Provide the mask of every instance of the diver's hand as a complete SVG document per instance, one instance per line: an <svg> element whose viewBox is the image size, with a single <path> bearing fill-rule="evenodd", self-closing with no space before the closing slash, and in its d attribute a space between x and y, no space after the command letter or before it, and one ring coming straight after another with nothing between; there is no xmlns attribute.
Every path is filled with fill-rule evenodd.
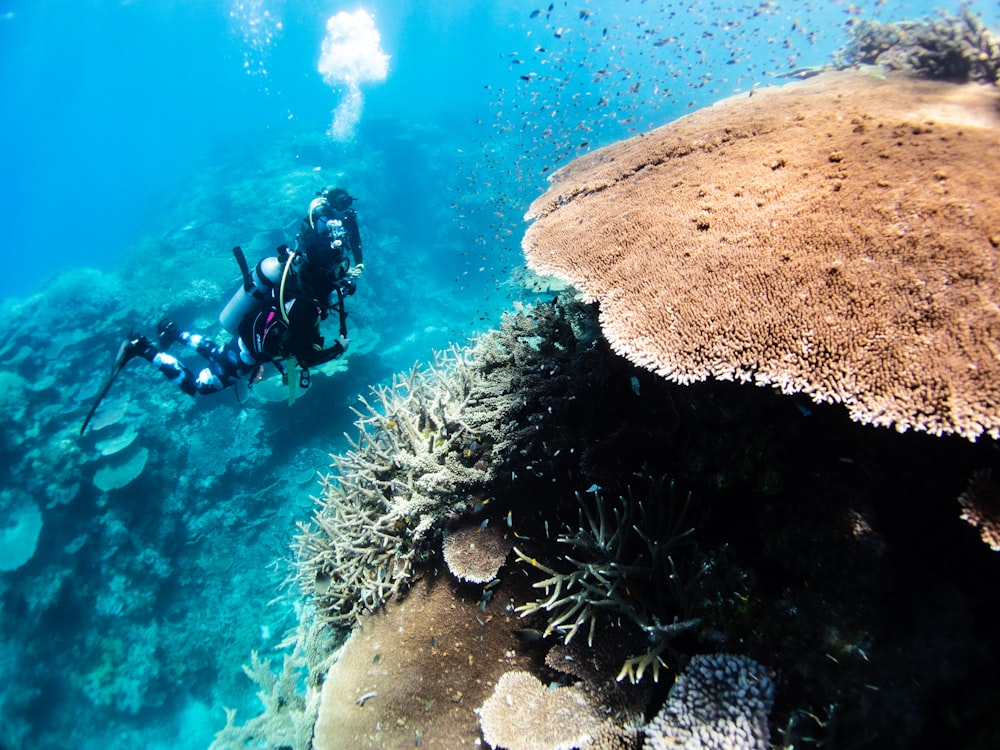
<svg viewBox="0 0 1000 750"><path fill-rule="evenodd" d="M348 276L350 279L355 281L359 279L364 269L364 265L365 264L361 263L351 267L348 272Z"/></svg>
<svg viewBox="0 0 1000 750"><path fill-rule="evenodd" d="M336 344L340 346L343 352L347 351L349 344L349 340L346 336L342 336L337 339Z"/></svg>

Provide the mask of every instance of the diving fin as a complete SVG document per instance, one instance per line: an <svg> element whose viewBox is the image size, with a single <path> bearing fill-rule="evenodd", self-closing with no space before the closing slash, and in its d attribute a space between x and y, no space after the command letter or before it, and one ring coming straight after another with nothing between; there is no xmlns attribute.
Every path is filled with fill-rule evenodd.
<svg viewBox="0 0 1000 750"><path fill-rule="evenodd" d="M100 404L107 394L118 375L127 363L137 354L135 346L137 338L133 335L129 335L121 344L116 355L112 369L100 391L93 403L81 427L79 434L82 436Z"/></svg>

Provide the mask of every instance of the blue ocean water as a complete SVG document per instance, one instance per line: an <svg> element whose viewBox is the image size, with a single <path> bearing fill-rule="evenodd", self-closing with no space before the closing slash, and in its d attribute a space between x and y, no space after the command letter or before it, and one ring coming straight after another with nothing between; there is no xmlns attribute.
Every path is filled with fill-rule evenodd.
<svg viewBox="0 0 1000 750"><path fill-rule="evenodd" d="M723 97L784 80L782 74L831 61L856 18L888 21L932 15L940 2L696 2L377 1L348 5L310 0L124 1L0 0L0 229L5 251L0 296L9 333L0 346L3 477L0 528L37 536L37 545L0 574L1 747L207 747L231 706L250 717L257 709L254 688L240 669L253 649L272 655L283 631L295 622L294 599L271 604L287 571L289 538L309 512L312 481L351 426L350 403L369 385L493 324L513 299L528 299L519 248L524 212L552 169L579 154L661 124ZM357 196L366 246L366 274L351 306L352 350L347 369L320 379L303 412L272 401L242 411L230 397L193 404L150 377L128 373L104 408L102 435L78 442L76 430L123 329L152 326L162 313L209 328L238 278L228 249L240 243L259 256L286 240L317 189L340 181ZM326 81L319 70L329 19L361 10L373 27L341 21L342 38ZM972 6L993 27L1000 25L1000 7L991 2ZM114 478L126 465L138 467L137 479L117 487Z"/></svg>

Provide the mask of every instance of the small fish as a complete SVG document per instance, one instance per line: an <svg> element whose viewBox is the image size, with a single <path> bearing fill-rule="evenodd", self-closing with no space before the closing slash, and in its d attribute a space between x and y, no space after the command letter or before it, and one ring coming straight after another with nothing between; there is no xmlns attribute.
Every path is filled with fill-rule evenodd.
<svg viewBox="0 0 1000 750"><path fill-rule="evenodd" d="M378 693L374 691L363 694L354 701L358 706L362 706L368 701L374 698L378 697Z"/></svg>
<svg viewBox="0 0 1000 750"><path fill-rule="evenodd" d="M514 631L515 635L524 643L529 643L539 641L544 638L543 632L539 630L531 628L522 628Z"/></svg>
<svg viewBox="0 0 1000 750"><path fill-rule="evenodd" d="M640 382L636 376L632 376L630 379L630 384L632 390L636 396L640 396Z"/></svg>

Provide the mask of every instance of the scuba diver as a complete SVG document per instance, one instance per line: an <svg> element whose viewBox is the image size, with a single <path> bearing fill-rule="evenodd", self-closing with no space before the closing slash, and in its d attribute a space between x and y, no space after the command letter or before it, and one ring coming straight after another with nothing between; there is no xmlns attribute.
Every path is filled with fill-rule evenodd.
<svg viewBox="0 0 1000 750"><path fill-rule="evenodd" d="M345 298L354 294L361 269L360 235L355 211L349 207L353 199L342 189L328 189L310 204L309 215L303 220L294 251L281 244L274 256L263 258L251 272L240 247L232 249L243 275L243 283L220 314L219 321L234 337L220 346L199 334L185 331L168 319L159 321L157 345L141 334L131 333L120 346L111 373L92 406L80 430L81 436L118 374L131 359L142 358L154 365L167 379L192 396L213 394L242 381L253 384L265 363L272 362L288 382L285 362L291 360L299 366L299 387L309 387L309 368L341 357L348 347ZM166 351L175 341L193 348L209 365L196 373ZM339 315L339 338L327 348L319 326L333 311ZM332 194L339 208L327 201Z"/></svg>
<svg viewBox="0 0 1000 750"><path fill-rule="evenodd" d="M361 238L356 211L351 206L356 199L342 188L332 187L321 190L310 204L308 215L301 221L297 241L296 251L307 252L310 248L328 243L330 233L341 227L346 233L351 253L348 262L353 259L353 267L350 272L355 281L360 276L364 268Z"/></svg>

